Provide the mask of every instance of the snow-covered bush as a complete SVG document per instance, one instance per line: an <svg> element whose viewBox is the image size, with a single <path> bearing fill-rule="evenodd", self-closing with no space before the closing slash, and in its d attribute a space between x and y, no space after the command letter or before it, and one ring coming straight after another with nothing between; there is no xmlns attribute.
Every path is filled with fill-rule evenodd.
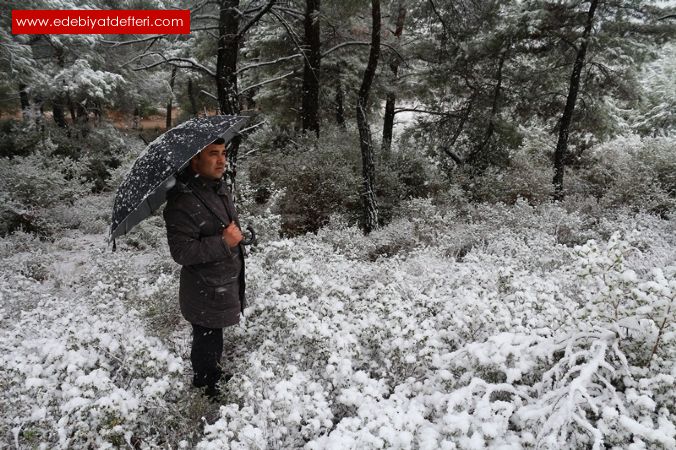
<svg viewBox="0 0 676 450"><path fill-rule="evenodd" d="M246 228L249 224L253 227L256 233L258 242L262 245L268 242L278 240L281 236L281 227L280 202L284 195L283 190L276 188L272 182L267 188L266 200L261 205L257 201L257 194L250 181L247 172L238 175L237 184L237 193L236 204L242 227Z"/></svg>
<svg viewBox="0 0 676 450"><path fill-rule="evenodd" d="M41 151L24 157L17 156L11 159L0 159L0 177L5 187L0 192L0 234L5 235L19 229L49 235L57 228L68 227L69 223L52 223L51 208L70 203L89 192L90 187L82 177L83 166L78 162L70 159L50 156Z"/></svg>
<svg viewBox="0 0 676 450"><path fill-rule="evenodd" d="M249 167L249 175L253 189L258 192L257 197L261 203L268 199L274 187L285 192L279 203L283 232L293 235L316 230L327 223L330 213L341 213L349 215L352 221L357 221L359 210L359 164L360 158L354 135L337 130L323 132L320 138L310 135L291 140L277 136L270 130L260 133L259 142L251 143L260 149Z"/></svg>
<svg viewBox="0 0 676 450"><path fill-rule="evenodd" d="M92 446L98 448L128 446L145 448L176 447L188 448L200 431L200 417L209 411L209 406L197 393L187 389L187 366L181 361L188 356L188 331L178 309L177 299L178 283L176 268L165 249L137 251L122 243L114 254L106 246L106 234L86 235L74 230L52 241L40 240L34 234L17 232L0 240L0 256L5 263L0 274L0 335L1 339L0 376L1 395L0 434L3 443L17 448L76 448Z"/></svg>
<svg viewBox="0 0 676 450"><path fill-rule="evenodd" d="M61 129L49 127L43 132L27 128L18 129L13 138L19 145L26 146L26 154L0 159L0 175L5 182L0 192L0 235L5 235L19 229L47 236L61 230L83 227L92 232L100 232L104 222L109 220L110 208L107 197L87 198L91 191L111 190L111 172L122 164L132 164L134 152L140 151L139 145L121 136L112 126L102 125L88 133L87 139L71 136ZM118 172L126 172L130 167L124 166Z"/></svg>
<svg viewBox="0 0 676 450"><path fill-rule="evenodd" d="M596 147L583 156L582 168L571 173L570 191L596 196L605 207L625 205L655 213L668 214L676 207L675 195L676 191L676 158L673 151L674 141L671 137L647 138L632 135L619 137L609 142Z"/></svg>
<svg viewBox="0 0 676 450"><path fill-rule="evenodd" d="M670 338L669 331L676 328L676 266L654 267L645 275L625 267L625 259L631 251L640 251L634 247L617 232L613 234L605 246L601 247L593 240L575 250L580 254L580 275L591 280L583 288L585 303L584 309L590 320L598 320L616 326L627 342L625 346L633 351L627 355L634 365L649 365L655 355L674 356L676 343Z"/></svg>
<svg viewBox="0 0 676 450"><path fill-rule="evenodd" d="M669 448L676 445L676 431L667 408L668 404L657 404L645 390L639 394L637 387L645 382L634 376L620 345L621 340L617 333L606 329L591 329L559 339L541 343L548 347L548 359L553 356L556 362L547 369L530 389L531 401L517 410L513 420L521 428L529 429L536 437L534 444L540 448L560 448L563 441L571 448L603 448L607 445L614 446L625 446L630 443L637 448L643 448L647 445L657 448ZM673 379L665 382L662 387L673 385Z"/></svg>
<svg viewBox="0 0 676 450"><path fill-rule="evenodd" d="M607 289L597 289L598 280L581 269L589 267L610 285L629 281L623 292L634 295L650 286L652 296L673 280L673 269L658 266L676 254L668 222L640 218L625 226L609 220L589 232L600 240L585 245L599 249L595 254L557 243L558 226L584 227L585 219L556 205L529 206L526 202L500 208L479 207L471 215L476 241L461 261L421 236L436 233L436 244L461 226L462 220L422 200L410 206L426 213L367 239L341 221L318 233L267 245L249 262L252 299L245 328L238 328L230 341L244 343L250 349L236 366L236 390L230 392L230 404L221 409L221 419L206 429L200 448L302 447L309 448L445 448L524 447L557 448L565 441L573 448L601 445L669 448L674 442L673 350L674 332L663 329L660 350L649 367L644 365L656 341L657 327L647 326L649 340L627 335L627 322L604 313ZM369 256L381 238L402 239L413 247L375 260ZM614 224L615 228L637 227L635 234L613 234L607 243L601 235ZM653 304L664 314L668 296ZM634 311L642 321L652 312L638 308ZM416 227L431 230L416 236ZM627 277L626 270L634 270L637 278ZM621 254L622 265L611 264ZM661 244L650 236L661 235Z"/></svg>
<svg viewBox="0 0 676 450"><path fill-rule="evenodd" d="M161 435L148 433L148 427L167 427L158 422L164 420L164 410L168 408L167 399L173 398L182 385L182 361L173 355L157 340L144 335L137 314L121 303L117 289L104 283L93 285L88 298L56 297L39 291L37 286L21 279L19 275L2 284L2 301L16 308L26 308L21 298L35 296L35 306L11 320L2 320L2 343L16 342L14 346L5 348L0 359L0 383L3 387L2 428L10 427L15 446L62 448L93 446L100 448L138 444L161 445Z"/></svg>
<svg viewBox="0 0 676 450"><path fill-rule="evenodd" d="M86 180L92 183L94 192L108 191L115 190L119 185L118 180L111 180L113 171L123 165L123 170L128 171L131 166L127 165L137 156L144 146L140 139L133 139L129 136L124 136L114 128L112 124L103 123L92 129L87 131L86 138L82 140L79 156L87 167L83 174Z"/></svg>
<svg viewBox="0 0 676 450"><path fill-rule="evenodd" d="M494 203L501 202L512 204L520 198L526 199L533 204L537 204L547 201L553 193L553 167L543 148L534 148L530 145L524 145L509 152L509 164L505 167L490 166L479 176L473 176L468 179L466 174L461 174L459 180L465 187L472 199L479 202L489 202Z"/></svg>

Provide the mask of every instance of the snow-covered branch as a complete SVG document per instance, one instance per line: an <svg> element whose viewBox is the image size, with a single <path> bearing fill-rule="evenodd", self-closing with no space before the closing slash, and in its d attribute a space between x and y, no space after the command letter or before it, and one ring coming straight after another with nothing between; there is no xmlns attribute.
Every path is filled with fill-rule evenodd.
<svg viewBox="0 0 676 450"><path fill-rule="evenodd" d="M415 108L401 108L399 109L395 109L394 114L405 112L409 112L422 113L426 114L443 116L458 117L458 111L438 111L430 110Z"/></svg>
<svg viewBox="0 0 676 450"><path fill-rule="evenodd" d="M167 34L161 35L154 35L147 37L135 39L124 41L117 41L101 40L102 43L107 44L113 47L117 47L136 44L151 41L155 41L167 37Z"/></svg>
<svg viewBox="0 0 676 450"><path fill-rule="evenodd" d="M204 90L200 90L200 93L212 99L217 100L218 100L217 96L208 92Z"/></svg>
<svg viewBox="0 0 676 450"><path fill-rule="evenodd" d="M137 59L147 56L155 55L159 56L162 60L149 64L133 68L134 71L146 70L165 64L169 64L175 67L196 70L212 77L216 76L215 72L191 58L182 58L176 57L168 58L159 53L153 53L147 54L134 58Z"/></svg>
<svg viewBox="0 0 676 450"><path fill-rule="evenodd" d="M302 54L296 54L288 56L282 57L272 61L267 61L248 65L241 68L236 71L235 74L240 74L248 70L276 64L282 62L298 58L298 57L302 57Z"/></svg>
<svg viewBox="0 0 676 450"><path fill-rule="evenodd" d="M322 58L335 51L342 48L350 46L370 46L372 43L365 41L348 41L337 45L322 53ZM395 48L388 44L380 42L380 46L383 46L387 48L397 55L397 56L402 62L406 62L404 59Z"/></svg>
<svg viewBox="0 0 676 450"><path fill-rule="evenodd" d="M299 42L292 29L286 21L285 19L284 19L273 11L271 13L283 26L287 32L287 33L294 43L298 52L302 55L304 59L307 64L311 65L304 52L302 46Z"/></svg>
<svg viewBox="0 0 676 450"><path fill-rule="evenodd" d="M297 19L303 19L305 14L301 11L296 10L278 5L275 5L273 8L278 11L285 13Z"/></svg>
<svg viewBox="0 0 676 450"><path fill-rule="evenodd" d="M252 85L240 90L240 94L264 85L278 81L293 75L296 74L296 71L292 71L290 72L285 74L278 77L267 80L256 84Z"/></svg>
<svg viewBox="0 0 676 450"><path fill-rule="evenodd" d="M257 15L248 22L238 33L236 39L237 40L241 39L251 27L257 23L261 18L264 15L269 11L270 11L276 0L269 0L267 4L259 11Z"/></svg>

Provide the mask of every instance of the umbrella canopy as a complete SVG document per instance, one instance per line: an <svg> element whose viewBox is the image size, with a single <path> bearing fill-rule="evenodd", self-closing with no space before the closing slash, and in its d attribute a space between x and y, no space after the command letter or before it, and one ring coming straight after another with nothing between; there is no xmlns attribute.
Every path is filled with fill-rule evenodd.
<svg viewBox="0 0 676 450"><path fill-rule="evenodd" d="M137 159L129 173L118 189L114 202L109 241L129 232L132 228L159 208L166 200L166 193L176 183L175 175L187 165L190 159L219 137L224 138L227 144L250 118L238 116L219 115L191 119L166 132L150 143Z"/></svg>

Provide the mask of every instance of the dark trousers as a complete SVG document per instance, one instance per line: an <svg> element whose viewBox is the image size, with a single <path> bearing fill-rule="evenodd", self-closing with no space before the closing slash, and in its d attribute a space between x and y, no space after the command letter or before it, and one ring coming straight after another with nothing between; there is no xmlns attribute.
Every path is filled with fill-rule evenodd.
<svg viewBox="0 0 676 450"><path fill-rule="evenodd" d="M223 348L223 328L218 328L214 329L192 324L193 330L193 338L190 358L192 363L193 371L194 375L193 380L193 385L197 387L202 387L206 386L212 390L215 388L222 375L222 370L220 364Z"/></svg>

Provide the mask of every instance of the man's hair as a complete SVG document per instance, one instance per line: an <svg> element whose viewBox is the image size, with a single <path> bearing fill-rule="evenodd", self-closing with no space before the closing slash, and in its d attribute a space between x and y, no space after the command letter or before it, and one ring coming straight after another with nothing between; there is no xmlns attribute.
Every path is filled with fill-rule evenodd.
<svg viewBox="0 0 676 450"><path fill-rule="evenodd" d="M225 144L225 139L221 137L219 137L210 144L208 145L218 145ZM196 154L195 154L192 159L199 159L201 152L200 152ZM206 149L206 147L203 149L202 150Z"/></svg>

